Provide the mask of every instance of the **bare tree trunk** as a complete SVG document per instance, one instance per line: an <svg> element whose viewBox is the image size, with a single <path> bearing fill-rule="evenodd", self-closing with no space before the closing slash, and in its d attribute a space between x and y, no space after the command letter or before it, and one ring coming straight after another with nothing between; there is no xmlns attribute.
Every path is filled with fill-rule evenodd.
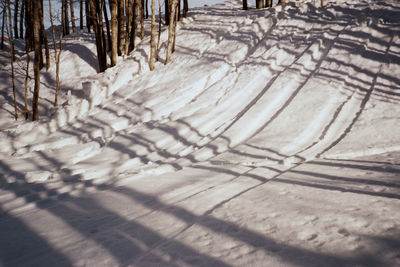
<svg viewBox="0 0 400 267"><path fill-rule="evenodd" d="M130 36L131 30L130 32L132 17L132 0L125 0L126 13L126 17L125 34L125 54L127 55L129 54L129 50Z"/></svg>
<svg viewBox="0 0 400 267"><path fill-rule="evenodd" d="M145 0L145 18L148 19L149 17L148 1L149 0Z"/></svg>
<svg viewBox="0 0 400 267"><path fill-rule="evenodd" d="M25 2L26 1L22 0L21 4L20 19L19 24L20 22L19 26L20 30L19 37L23 39L24 37L23 31L24 19L25 6Z"/></svg>
<svg viewBox="0 0 400 267"><path fill-rule="evenodd" d="M158 8L159 14L158 33L158 37L156 51L156 58L158 62L159 59L159 49L161 33L161 25L162 21L161 12L162 14L161 9L161 0L158 0L158 4L159 4Z"/></svg>
<svg viewBox="0 0 400 267"><path fill-rule="evenodd" d="M58 52L57 47L57 43L55 35L55 29L53 19L52 11L51 0L49 0L49 13L52 31L52 35L54 46L54 53L56 64L56 90L55 95L54 106L58 106L58 97L60 89L59 73L60 65L60 57L62 50L62 32L60 32L60 36L59 43L60 49Z"/></svg>
<svg viewBox="0 0 400 267"><path fill-rule="evenodd" d="M124 26L125 22L124 15L124 2L121 0L119 0L117 1L118 5L117 15L118 17L118 55L121 56L124 49L123 47L125 43L124 38Z"/></svg>
<svg viewBox="0 0 400 267"><path fill-rule="evenodd" d="M86 20L86 24L89 34L91 31L91 26L90 11L90 5L88 3L89 0L85 0L85 6Z"/></svg>
<svg viewBox="0 0 400 267"><path fill-rule="evenodd" d="M110 7L111 19L111 30L112 34L111 53L111 66L115 66L117 62L117 58L118 50L117 48L118 44L117 40L118 36L118 32L117 7L117 0L110 0L109 3Z"/></svg>
<svg viewBox="0 0 400 267"><path fill-rule="evenodd" d="M154 70L155 54L156 53L155 50L156 49L155 44L156 25L155 16L155 0L152 0L151 7L152 12L151 25L151 31L150 50L150 57L149 64L150 70Z"/></svg>
<svg viewBox="0 0 400 267"><path fill-rule="evenodd" d="M83 0L80 0L79 5L80 3L79 7L79 11L80 25L80 30L83 30Z"/></svg>
<svg viewBox="0 0 400 267"><path fill-rule="evenodd" d="M183 0L183 17L187 17L188 7L188 0Z"/></svg>
<svg viewBox="0 0 400 267"><path fill-rule="evenodd" d="M4 6L2 13L3 11L2 24L1 37L4 37L5 22L6 18L6 9ZM1 41L1 49L4 49L4 38L2 38Z"/></svg>
<svg viewBox="0 0 400 267"><path fill-rule="evenodd" d="M101 16L101 11L99 6L99 2L95 0L89 0L90 8L91 22L93 23L93 27L95 32L96 40L97 55L99 64L99 70L100 72L104 72L106 70L107 66L107 61L105 52L103 39L104 36L102 28Z"/></svg>
<svg viewBox="0 0 400 267"><path fill-rule="evenodd" d="M32 105L32 110L33 114L32 119L34 121L39 119L38 104L39 99L40 83L40 52L41 48L40 41L40 5L39 1L32 1L33 3L32 13L33 17L33 31L34 55L35 53L34 62L34 72L35 82L33 98Z"/></svg>
<svg viewBox="0 0 400 267"><path fill-rule="evenodd" d="M248 7L247 0L242 0L243 6L243 10L248 10Z"/></svg>
<svg viewBox="0 0 400 267"><path fill-rule="evenodd" d="M64 29L65 27L64 35L69 35L70 31L69 24L69 11L68 0L63 0L64 14Z"/></svg>
<svg viewBox="0 0 400 267"><path fill-rule="evenodd" d="M75 16L74 9L74 0L70 0L70 10L71 14L72 30L75 34L76 32Z"/></svg>
<svg viewBox="0 0 400 267"><path fill-rule="evenodd" d="M111 51L112 42L111 37L110 28L110 24L108 18L107 9L106 5L105 0L102 0L102 7L104 18L106 25L107 35L107 39L108 43L106 51Z"/></svg>
<svg viewBox="0 0 400 267"><path fill-rule="evenodd" d="M32 1L28 0L24 0L25 4L25 46L27 47L28 51L33 51L33 32L32 17L33 19L32 10L33 6L32 5Z"/></svg>
<svg viewBox="0 0 400 267"><path fill-rule="evenodd" d="M165 16L165 24L168 25L169 25L170 19L170 8L169 1L174 1L172 0L164 0L164 4Z"/></svg>
<svg viewBox="0 0 400 267"><path fill-rule="evenodd" d="M261 9L265 7L264 6L263 0L256 0L256 7L257 9Z"/></svg>
<svg viewBox="0 0 400 267"><path fill-rule="evenodd" d="M284 0L278 0L278 4L285 4L287 2Z"/></svg>
<svg viewBox="0 0 400 267"><path fill-rule="evenodd" d="M130 37L129 54L135 48L136 44L137 23L138 10L139 6L137 2L141 0L134 0L133 5L133 13L131 30Z"/></svg>
<svg viewBox="0 0 400 267"><path fill-rule="evenodd" d="M180 8L181 10L180 0L178 0L177 5L177 11L176 9L177 15L177 21L180 21L181 17L181 13Z"/></svg>
<svg viewBox="0 0 400 267"><path fill-rule="evenodd" d="M272 7L272 0L265 0L265 7Z"/></svg>
<svg viewBox="0 0 400 267"><path fill-rule="evenodd" d="M176 0L169 0L170 20L168 31L168 36L167 47L165 64L168 64L170 60L173 48L173 44L174 34L175 29L173 28L177 25L174 22L175 18Z"/></svg>
<svg viewBox="0 0 400 267"><path fill-rule="evenodd" d="M51 64L50 61L50 54L48 44L47 34L45 30L44 22L43 9L43 0L39 0L40 7L39 11L40 19L40 24L42 39L40 40L44 43L45 47L46 65L46 70L48 70L49 69ZM43 65L43 62L42 63Z"/></svg>
<svg viewBox="0 0 400 267"><path fill-rule="evenodd" d="M28 96L29 74L29 67L31 59L30 54L32 50L31 44L33 37L32 39L32 35L31 28L32 30L31 21L26 18L30 18L32 13L32 2L29 0L25 0L23 1L25 8L25 25L26 31L28 30L31 32L25 34L25 50L27 57L27 61L25 75L25 79L24 83L25 89L24 96L25 112L25 119L27 120L29 116L28 101Z"/></svg>
<svg viewBox="0 0 400 267"><path fill-rule="evenodd" d="M179 16L179 11L177 10L179 7L179 2L181 0L177 0L178 2L176 5L177 5L175 11L176 15L175 13L174 24L174 33L173 38L172 53L176 52L175 51L176 36L177 24Z"/></svg>
<svg viewBox="0 0 400 267"><path fill-rule="evenodd" d="M14 35L15 39L19 39L18 32L19 34L18 27L18 21L19 13L18 15L19 9L19 0L15 0L14 5Z"/></svg>
<svg viewBox="0 0 400 267"><path fill-rule="evenodd" d="M12 17L11 14L10 0L7 0L8 11L9 25L8 30L8 34L10 46L10 52L11 70L11 74L12 84L14 103L14 112L15 120L19 119L18 118L18 111L16 97L15 77L14 66L15 54L14 50L13 31Z"/></svg>
<svg viewBox="0 0 400 267"><path fill-rule="evenodd" d="M144 14L145 10L144 5L145 4L144 0L141 0L141 7L140 5L141 9L140 14L141 32L141 39L143 40L145 35L144 24Z"/></svg>

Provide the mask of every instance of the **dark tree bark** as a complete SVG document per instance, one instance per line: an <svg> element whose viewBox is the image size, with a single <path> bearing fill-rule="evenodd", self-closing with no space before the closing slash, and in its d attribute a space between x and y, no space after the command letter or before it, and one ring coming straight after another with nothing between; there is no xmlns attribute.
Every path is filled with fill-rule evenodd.
<svg viewBox="0 0 400 267"><path fill-rule="evenodd" d="M34 38L33 37L33 27L32 20L33 16L32 12L33 8L33 5L31 0L24 0L25 4L25 44L27 48L25 48L29 51L33 51L33 42Z"/></svg>
<svg viewBox="0 0 400 267"><path fill-rule="evenodd" d="M180 0L178 0L177 7L177 12L176 10L177 14L177 21L180 21L181 17L181 5Z"/></svg>
<svg viewBox="0 0 400 267"><path fill-rule="evenodd" d="M41 7L39 1L33 1L33 7L32 11L33 15L33 32L34 54L35 54L34 61L34 75L35 81L33 97L32 106L32 110L33 114L32 119L34 121L39 119L38 104L39 99L40 83L40 52L41 48L40 39L40 9Z"/></svg>
<svg viewBox="0 0 400 267"><path fill-rule="evenodd" d="M256 7L257 9L261 9L265 7L264 6L263 0L256 0Z"/></svg>
<svg viewBox="0 0 400 267"><path fill-rule="evenodd" d="M265 7L272 7L272 0L265 0Z"/></svg>
<svg viewBox="0 0 400 267"><path fill-rule="evenodd" d="M148 19L149 17L148 1L149 0L145 0L145 18Z"/></svg>
<svg viewBox="0 0 400 267"><path fill-rule="evenodd" d="M71 16L72 30L75 34L76 31L75 17L74 10L74 0L70 0L70 8Z"/></svg>
<svg viewBox="0 0 400 267"><path fill-rule="evenodd" d="M117 48L118 44L117 40L118 36L118 32L117 7L117 0L110 0L109 3L110 7L111 19L111 30L112 34L111 53L111 66L115 66L117 62L117 58L118 50Z"/></svg>
<svg viewBox="0 0 400 267"><path fill-rule="evenodd" d="M87 2L90 0L85 0L85 6L86 20L86 24L89 34L91 31L91 26L92 22L91 24L90 13L90 4Z"/></svg>
<svg viewBox="0 0 400 267"><path fill-rule="evenodd" d="M80 30L83 30L84 26L83 25L83 0L80 0L79 10L80 18Z"/></svg>
<svg viewBox="0 0 400 267"><path fill-rule="evenodd" d="M132 0L125 0L126 14L125 33L125 54L127 55L129 54L129 50L130 36L131 30L130 32L132 17Z"/></svg>
<svg viewBox="0 0 400 267"><path fill-rule="evenodd" d="M140 15L141 31L141 39L144 39L145 34L144 25L144 19L145 13L144 15L145 10L144 6L145 2L146 1L142 0L140 1L141 5L140 8L141 12L140 10Z"/></svg>
<svg viewBox="0 0 400 267"><path fill-rule="evenodd" d="M117 0L118 6L117 14L118 18L118 55L121 56L124 50L124 47L123 47L125 43L124 40L124 27L125 23L124 12L124 2L121 0L119 0L118 2Z"/></svg>
<svg viewBox="0 0 400 267"><path fill-rule="evenodd" d="M18 21L19 13L18 15L19 9L19 0L15 0L14 5L14 35L15 39L19 39L18 32L19 34L18 27Z"/></svg>
<svg viewBox="0 0 400 267"><path fill-rule="evenodd" d="M183 17L187 17L188 7L188 0L183 0Z"/></svg>
<svg viewBox="0 0 400 267"><path fill-rule="evenodd" d="M20 17L19 26L20 34L19 32L19 37L23 39L24 37L23 31L24 19L25 6L25 2L26 1L22 0L21 5Z"/></svg>
<svg viewBox="0 0 400 267"><path fill-rule="evenodd" d="M169 25L170 21L170 8L169 1L174 1L172 0L166 0L164 1L165 17L165 24L168 25Z"/></svg>
<svg viewBox="0 0 400 267"><path fill-rule="evenodd" d="M5 22L6 16L6 10L4 7L2 13L3 15L2 20L2 24L1 37L3 37L4 37ZM4 39L2 38L1 41L1 49L4 49Z"/></svg>
<svg viewBox="0 0 400 267"><path fill-rule="evenodd" d="M134 50L134 49L136 45L136 40L137 26L137 22L138 10L139 6L138 1L141 1L139 0L134 0L133 5L133 10L132 23L130 36L129 53Z"/></svg>
<svg viewBox="0 0 400 267"><path fill-rule="evenodd" d="M243 6L243 10L248 10L248 7L247 0L242 0Z"/></svg>
<svg viewBox="0 0 400 267"><path fill-rule="evenodd" d="M63 0L64 20L64 35L68 35L70 34L70 30L69 25L70 25L69 18L69 7L68 0Z"/></svg>
<svg viewBox="0 0 400 267"><path fill-rule="evenodd" d="M99 7L99 2L95 0L88 0L90 5L90 11L91 23L93 23L93 26L96 38L96 44L97 54L99 65L99 70L100 72L104 72L106 70L107 66L107 62L105 50L104 45L104 35L102 27L102 19L100 5Z"/></svg>
<svg viewBox="0 0 400 267"><path fill-rule="evenodd" d="M108 45L105 47L107 47L107 51L110 51L111 49L112 42L111 38L110 25L108 18L107 8L106 5L105 0L102 0L102 8L105 21L106 25L107 37Z"/></svg>

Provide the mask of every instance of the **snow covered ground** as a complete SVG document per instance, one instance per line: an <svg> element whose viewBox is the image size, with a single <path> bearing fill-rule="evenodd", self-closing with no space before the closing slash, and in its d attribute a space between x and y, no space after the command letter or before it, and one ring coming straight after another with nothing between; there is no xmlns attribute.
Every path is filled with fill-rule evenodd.
<svg viewBox="0 0 400 267"><path fill-rule="evenodd" d="M400 266L400 3L394 0L378 1L324 1L324 7L312 4L290 4L269 9L242 11L240 1L232 0L223 4L193 9L179 25L176 51L170 64L164 66L166 31L162 35L160 59L152 73L148 69L149 39L144 39L130 56L119 60L119 65L97 75L93 35L85 33L74 34L66 38L61 60L62 104L58 109L51 106L54 96L54 66L42 73L40 122L14 121L10 75L6 54L1 50L0 98L0 265L9 266L294 266ZM22 103L24 57L22 52L17 77L19 103Z"/></svg>

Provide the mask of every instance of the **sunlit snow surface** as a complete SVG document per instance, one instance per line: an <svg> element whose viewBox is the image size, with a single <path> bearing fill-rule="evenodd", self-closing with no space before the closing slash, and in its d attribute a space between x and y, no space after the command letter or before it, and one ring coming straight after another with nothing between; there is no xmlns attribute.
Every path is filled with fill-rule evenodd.
<svg viewBox="0 0 400 267"><path fill-rule="evenodd" d="M309 4L290 4L269 9L242 11L241 2L232 0L223 4L193 9L179 24L176 50L169 65L164 66L166 31L161 36L160 61L151 73L148 68L149 38L143 39L131 56L120 57L118 65L98 75L93 34L83 32L66 36L61 60L61 106L53 109L55 66L42 71L40 122L14 121L9 63L6 52L1 51L0 96L0 265L9 266L357 266L400 266L400 6L399 1L344 1ZM18 51L16 80L19 108L23 109L23 90L25 55Z"/></svg>

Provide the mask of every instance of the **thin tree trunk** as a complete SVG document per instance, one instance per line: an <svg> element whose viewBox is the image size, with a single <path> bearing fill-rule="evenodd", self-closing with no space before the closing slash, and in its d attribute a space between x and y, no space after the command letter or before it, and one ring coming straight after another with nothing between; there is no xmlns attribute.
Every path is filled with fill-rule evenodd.
<svg viewBox="0 0 400 267"><path fill-rule="evenodd" d="M32 105L32 110L33 114L32 119L34 121L39 119L38 104L39 99L40 83L40 52L41 48L40 41L40 5L39 1L32 1L33 3L32 14L33 12L33 31L34 55L35 53L34 62L34 73L35 81L33 98Z"/></svg>
<svg viewBox="0 0 400 267"><path fill-rule="evenodd" d="M105 0L102 0L102 5L103 13L106 25L107 35L107 39L108 43L106 51L111 51L112 41L112 39L110 29L110 25L107 12L107 9L106 5Z"/></svg>
<svg viewBox="0 0 400 267"><path fill-rule="evenodd" d="M156 50L155 43L156 26L155 15L155 0L152 0L151 7L152 12L151 25L151 31L150 50L150 57L149 64L150 70L154 70L155 54L156 53L155 48Z"/></svg>
<svg viewBox="0 0 400 267"><path fill-rule="evenodd" d="M168 36L167 47L165 64L168 64L170 60L173 48L174 31L174 27L176 24L174 23L175 17L176 0L168 0L170 1L169 5L170 13L170 21L168 31Z"/></svg>
<svg viewBox="0 0 400 267"><path fill-rule="evenodd" d="M90 8L91 22L93 23L93 27L95 32L96 40L97 55L99 64L99 69L100 73L105 71L107 67L106 60L106 56L104 52L104 44L103 39L102 28L101 30L102 25L101 21L98 15L100 11L101 15L101 10L100 10L99 3L95 0L89 0Z"/></svg>
<svg viewBox="0 0 400 267"><path fill-rule="evenodd" d="M71 14L72 30L75 34L76 32L75 16L74 9L74 0L70 0L70 10Z"/></svg>
<svg viewBox="0 0 400 267"><path fill-rule="evenodd" d="M83 0L80 0L79 10L80 24L80 30L83 30Z"/></svg>
<svg viewBox="0 0 400 267"><path fill-rule="evenodd" d="M264 6L263 0L256 0L256 7L257 9L261 9L265 7Z"/></svg>
<svg viewBox="0 0 400 267"><path fill-rule="evenodd" d="M118 18L118 55L121 56L123 51L124 51L124 47L123 47L125 43L124 38L124 26L125 22L124 15L124 3L122 0L118 0L117 2L118 6L117 14Z"/></svg>
<svg viewBox="0 0 400 267"><path fill-rule="evenodd" d="M58 106L58 97L60 89L59 73L60 61L60 57L62 50L62 34L60 31L60 36L59 43L60 49L58 52L57 48L57 44L53 19L52 11L51 0L49 0L49 12L51 25L53 42L54 44L54 53L56 64L56 90L55 95L54 106Z"/></svg>
<svg viewBox="0 0 400 267"><path fill-rule="evenodd" d="M89 34L91 31L91 26L90 11L90 5L88 3L89 0L85 0L85 6L86 20L86 24Z"/></svg>
<svg viewBox="0 0 400 267"><path fill-rule="evenodd" d="M30 51L28 46L25 47L26 51L27 61L25 75L25 79L24 83L25 89L24 96L25 112L26 110L25 116L26 121L28 118L28 112L29 114L28 107L28 89L29 77L29 73L30 59L31 61L30 55Z"/></svg>
<svg viewBox="0 0 400 267"><path fill-rule="evenodd" d="M161 27L162 19L161 12L162 14L161 9L161 0L158 0L158 4L159 4L158 8L159 14L158 33L158 37L156 51L156 58L158 62L159 60L159 49L161 33Z"/></svg>
<svg viewBox="0 0 400 267"><path fill-rule="evenodd" d="M179 11L176 9L179 8L179 1L180 0L177 0L178 2L176 5L177 5L175 10L176 16L175 14L174 27L174 33L173 38L174 36L173 40L172 53L176 52L175 51L176 38L177 24L179 16Z"/></svg>
<svg viewBox="0 0 400 267"><path fill-rule="evenodd" d="M99 25L100 35L103 45L102 44L104 61L105 68L107 68L107 43L104 31L103 19L102 10L103 10L102 3L97 2L97 9L98 21Z"/></svg>
<svg viewBox="0 0 400 267"><path fill-rule="evenodd" d="M20 22L19 26L20 30L19 37L23 39L24 37L23 31L24 19L25 6L25 2L26 1L22 0L21 4L20 19L19 24Z"/></svg>
<svg viewBox="0 0 400 267"><path fill-rule="evenodd" d="M125 54L128 55L129 53L130 36L131 30L130 32L132 17L132 0L125 0L126 12L126 23L125 28L126 26L125 33Z"/></svg>
<svg viewBox="0 0 400 267"><path fill-rule="evenodd" d="M183 0L183 17L187 17L188 7L188 0Z"/></svg>
<svg viewBox="0 0 400 267"><path fill-rule="evenodd" d="M19 34L18 27L18 21L19 13L18 15L19 9L19 0L15 0L14 7L14 35L15 39L19 39L18 32Z"/></svg>
<svg viewBox="0 0 400 267"><path fill-rule="evenodd" d="M69 23L70 25L69 20L69 11L68 0L63 0L64 6L64 21L65 35L69 35L70 32Z"/></svg>
<svg viewBox="0 0 400 267"><path fill-rule="evenodd" d="M148 1L149 0L145 0L145 18L148 19L149 17Z"/></svg>
<svg viewBox="0 0 400 267"><path fill-rule="evenodd" d="M4 37L5 22L6 16L6 10L7 9L3 8L3 13L2 24L1 37ZM4 49L4 38L2 38L1 41L1 49Z"/></svg>
<svg viewBox="0 0 400 267"><path fill-rule="evenodd" d="M272 0L265 0L265 7L272 7Z"/></svg>
<svg viewBox="0 0 400 267"><path fill-rule="evenodd" d="M112 36L111 41L112 39L111 48L111 66L115 66L117 62L117 58L118 50L117 48L118 44L117 40L118 36L118 32L117 7L117 0L110 0L109 3L110 7L111 19L111 30Z"/></svg>
<svg viewBox="0 0 400 267"><path fill-rule="evenodd" d="M170 19L170 14L169 1L174 1L172 0L164 0L164 4L165 16L165 24L168 25L169 25Z"/></svg>
<svg viewBox="0 0 400 267"><path fill-rule="evenodd" d="M33 19L32 10L32 1L30 0L24 0L25 4L25 46L27 47L28 51L33 51L33 32L32 17Z"/></svg>
<svg viewBox="0 0 400 267"><path fill-rule="evenodd" d="M15 53L14 49L13 30L12 18L11 13L10 0L7 0L9 22L8 33L10 48L10 52L11 70L11 74L12 84L14 103L14 112L15 120L19 119L18 118L18 111L16 97L15 77L14 68Z"/></svg>
<svg viewBox="0 0 400 267"><path fill-rule="evenodd" d="M140 15L141 31L141 39L143 40L145 35L144 24L144 19L145 13L144 15L145 10L144 6L145 2L144 0L141 0L141 8Z"/></svg>
<svg viewBox="0 0 400 267"><path fill-rule="evenodd" d="M278 4L286 4L286 1L284 0L278 0Z"/></svg>
<svg viewBox="0 0 400 267"><path fill-rule="evenodd" d="M131 30L130 37L129 53L134 50L134 49L136 45L136 41L137 25L138 7L139 7L137 2L141 0L134 0L133 5L133 13Z"/></svg>
<svg viewBox="0 0 400 267"><path fill-rule="evenodd" d="M47 34L45 30L44 22L43 9L43 0L39 0L40 8L39 10L40 14L40 25L42 37L44 39L40 40L44 43L45 47L46 65L46 70L48 70L49 69L51 64L50 61L50 54L48 44Z"/></svg>
<svg viewBox="0 0 400 267"><path fill-rule="evenodd" d="M180 8L181 10L180 0L178 0L177 5L177 21L180 21L181 17L181 13Z"/></svg>
<svg viewBox="0 0 400 267"><path fill-rule="evenodd" d="M247 0L242 0L243 6L243 10L248 10L248 7Z"/></svg>

